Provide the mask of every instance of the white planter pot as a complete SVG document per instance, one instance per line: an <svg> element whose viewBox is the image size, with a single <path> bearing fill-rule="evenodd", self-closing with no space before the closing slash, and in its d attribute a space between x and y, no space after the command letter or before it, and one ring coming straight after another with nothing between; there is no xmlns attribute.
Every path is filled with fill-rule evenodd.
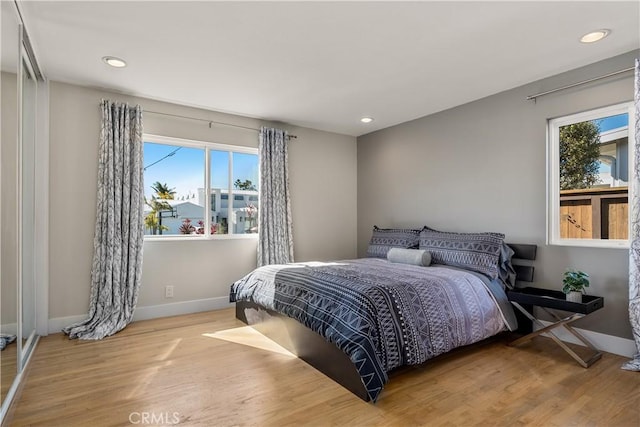
<svg viewBox="0 0 640 427"><path fill-rule="evenodd" d="M566 300L572 302L581 303L582 301L582 292L574 291L567 293L566 296Z"/></svg>

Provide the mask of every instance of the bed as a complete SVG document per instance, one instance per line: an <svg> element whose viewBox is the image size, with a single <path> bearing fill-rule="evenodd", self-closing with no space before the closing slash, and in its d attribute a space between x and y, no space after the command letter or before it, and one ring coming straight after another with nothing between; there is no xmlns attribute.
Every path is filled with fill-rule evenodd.
<svg viewBox="0 0 640 427"><path fill-rule="evenodd" d="M521 253L525 246L510 247L503 243L504 236L496 233L447 233L425 228L418 230L379 229L375 226L366 258L328 262L312 262L260 267L233 284L230 291L230 300L236 303L236 317L280 344L366 401L376 401L388 379L388 373L402 366L417 365L459 347L476 343L507 330L516 330L517 320L504 291L509 274L512 282L518 271L510 262L515 252ZM412 250L420 251L419 257L428 254L434 263L428 266L414 258L409 262L386 257L392 253L397 255L403 249L406 255L415 255Z"/></svg>

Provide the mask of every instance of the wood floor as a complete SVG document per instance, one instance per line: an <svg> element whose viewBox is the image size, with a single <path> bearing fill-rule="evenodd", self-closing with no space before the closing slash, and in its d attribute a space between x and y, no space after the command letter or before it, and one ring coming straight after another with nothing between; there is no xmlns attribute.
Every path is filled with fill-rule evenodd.
<svg viewBox="0 0 640 427"><path fill-rule="evenodd" d="M517 348L507 347L502 339L486 342L436 359L416 368L409 368L393 374L377 404L365 403L300 360L270 346L270 342L235 319L232 309L137 322L115 336L98 342L71 341L59 334L41 339L30 366L20 398L13 405L6 426L104 426L159 425L215 426L246 425L269 426L331 425L346 426L404 426L423 425L446 426L640 426L640 374L619 370L624 358L608 354L587 370L582 368L550 340L541 338Z"/></svg>

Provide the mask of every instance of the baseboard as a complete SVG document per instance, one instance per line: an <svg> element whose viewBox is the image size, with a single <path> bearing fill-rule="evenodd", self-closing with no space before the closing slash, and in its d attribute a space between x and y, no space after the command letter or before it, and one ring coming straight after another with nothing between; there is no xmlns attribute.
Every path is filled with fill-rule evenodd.
<svg viewBox="0 0 640 427"><path fill-rule="evenodd" d="M228 297L221 297L179 302L152 306L140 306L136 308L133 319L135 321L180 315L227 308L234 306L229 301ZM48 333L57 333L61 332L62 328L74 323L80 322L88 318L87 314L48 319Z"/></svg>
<svg viewBox="0 0 640 427"><path fill-rule="evenodd" d="M229 296L224 297L210 298L205 299L179 302L152 306L137 307L133 319L134 321L151 319L186 314L229 308L233 306L229 301Z"/></svg>
<svg viewBox="0 0 640 427"><path fill-rule="evenodd" d="M631 358L637 353L636 346L633 340L582 329L578 328L573 328L582 335L593 345L599 350ZM584 346L585 345L563 327L560 327L553 330L554 334L563 341ZM539 321L545 326L552 324L552 322L541 320ZM535 330L542 329L534 326Z"/></svg>
<svg viewBox="0 0 640 427"><path fill-rule="evenodd" d="M5 334L13 335L17 335L17 323L13 323L9 324L2 324L1 326L0 333Z"/></svg>
<svg viewBox="0 0 640 427"><path fill-rule="evenodd" d="M64 327L68 326L72 324L80 322L88 318L88 314L81 314L83 315L78 315L62 317L54 318L49 319L48 324L48 334L56 333L60 333Z"/></svg>

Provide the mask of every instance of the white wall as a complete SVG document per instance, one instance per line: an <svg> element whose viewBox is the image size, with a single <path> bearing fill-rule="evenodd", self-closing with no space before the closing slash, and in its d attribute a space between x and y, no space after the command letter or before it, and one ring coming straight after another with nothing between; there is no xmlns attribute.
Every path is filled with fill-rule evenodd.
<svg viewBox="0 0 640 427"><path fill-rule="evenodd" d="M100 128L100 98L141 104L144 110L204 118L254 127L265 124L279 126L253 119L192 108L52 81L50 88L50 261L49 318L58 319L57 325L72 317L85 315L88 310L97 182L97 153ZM294 227L295 256L298 261L315 259L322 260L352 258L356 256L356 211L357 203L356 138L307 129L280 125L299 137L290 144L290 181ZM255 239L199 241L146 241L144 248L143 276L138 305L140 313L150 313L147 307L196 300L205 300L219 304L227 303L230 284L255 268L257 244ZM148 112L143 115L144 131L153 134L247 146L257 147L257 132L215 125L211 130L206 123L155 115ZM174 285L174 299L164 299L164 285Z"/></svg>
<svg viewBox="0 0 640 427"><path fill-rule="evenodd" d="M493 231L505 233L507 242L538 244L539 250L536 265L536 286L559 289L565 268L578 268L591 274L589 293L605 297L605 308L579 322L581 328L625 338L632 337L628 317L628 250L546 246L546 139L547 119L614 104L633 100L633 73L627 74L539 98L536 102L525 100L526 96L626 68L631 67L638 52L630 53L492 96L445 111L363 136L358 138L358 253L364 256L373 225L419 227L427 225L437 229L466 232Z"/></svg>

